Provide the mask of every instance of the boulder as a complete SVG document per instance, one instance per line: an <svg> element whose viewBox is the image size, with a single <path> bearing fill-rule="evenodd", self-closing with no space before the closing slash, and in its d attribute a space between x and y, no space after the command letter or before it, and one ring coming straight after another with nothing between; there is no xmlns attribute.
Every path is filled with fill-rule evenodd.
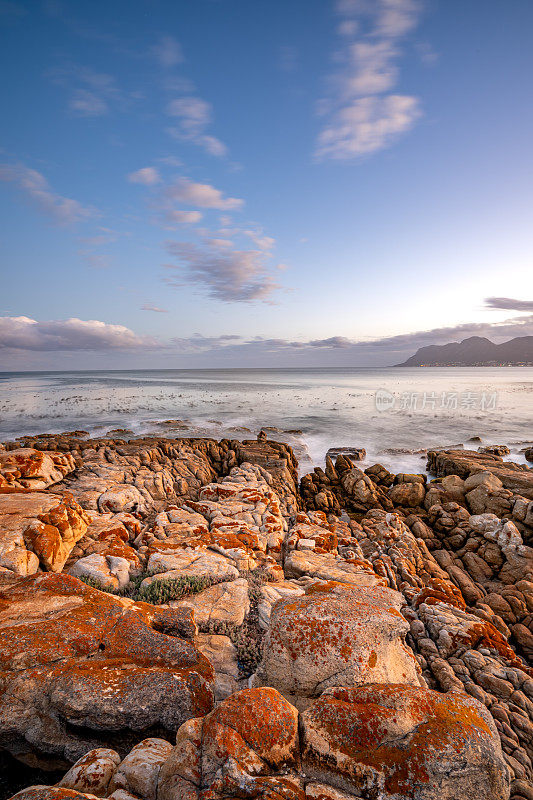
<svg viewBox="0 0 533 800"><path fill-rule="evenodd" d="M334 581L361 586L373 587L386 585L386 580L376 574L369 563L361 559L350 558L346 559L332 554L321 554L310 551L296 550L290 553L285 560L285 573L287 577L299 578L303 575L328 581Z"/></svg>
<svg viewBox="0 0 533 800"><path fill-rule="evenodd" d="M147 570L155 574L144 579L141 586L145 587L158 580L175 579L182 577L197 577L208 578L214 581L226 581L235 579L239 577L239 572L229 559L222 555L203 548L193 549L186 548L178 550L152 554L148 560Z"/></svg>
<svg viewBox="0 0 533 800"><path fill-rule="evenodd" d="M61 571L69 555L76 543L84 536L92 518L71 497L39 492L0 494L0 565L12 568L18 575L31 574L36 571L35 559L20 551L25 550L32 551L39 560L43 568L55 572Z"/></svg>
<svg viewBox="0 0 533 800"><path fill-rule="evenodd" d="M355 688L330 688L301 715L302 749L302 768L307 776L358 796L388 800L458 800L469 797L491 800L506 800L509 795L509 775L493 720L483 704L462 693L443 694L411 686L374 684Z"/></svg>
<svg viewBox="0 0 533 800"><path fill-rule="evenodd" d="M301 796L300 779L287 775L277 776L277 772L285 773L298 764L298 712L273 688L243 690L231 696L204 718L189 721L178 730L176 745L161 768L157 793L158 800L198 800L202 797L219 798L251 797L264 799L278 797L294 800Z"/></svg>
<svg viewBox="0 0 533 800"><path fill-rule="evenodd" d="M249 611L250 605L248 593L248 582L243 577L232 581L219 583L187 598L179 601L171 601L170 606L176 608L187 608L191 610L198 625L203 626L213 623L227 623L238 626L242 625L245 617Z"/></svg>
<svg viewBox="0 0 533 800"><path fill-rule="evenodd" d="M81 792L89 792L100 797L107 796L110 782L121 760L120 755L114 750L107 748L95 748L87 753L78 760L58 783L58 787L75 790Z"/></svg>
<svg viewBox="0 0 533 800"><path fill-rule="evenodd" d="M156 800L159 774L162 765L172 749L172 745L168 741L158 738L148 738L136 745L121 762L112 779L109 787L110 793L120 789L128 792L145 800Z"/></svg>
<svg viewBox="0 0 533 800"><path fill-rule="evenodd" d="M172 732L186 719L204 714L212 707L214 674L210 664L189 639L197 632L189 613L182 610L156 607L100 592L67 575L42 574L22 580L0 594L0 745L25 763L46 766L72 763L94 747L111 742L119 752L152 728Z"/></svg>
<svg viewBox="0 0 533 800"><path fill-rule="evenodd" d="M0 487L4 486L27 489L34 491L39 491L62 480L68 474L75 469L75 462L73 456L69 453L64 454L55 452L47 453L31 448L21 448L8 451L0 452Z"/></svg>
<svg viewBox="0 0 533 800"><path fill-rule="evenodd" d="M304 708L330 686L355 686L367 683L389 682L419 685L417 662L404 641L409 625L399 612L404 598L398 593L385 587L376 587L371 590L339 584L317 584L309 587L305 596L280 601L272 609L270 627L265 637L263 649L263 659L254 678L254 685L273 686L298 708Z"/></svg>

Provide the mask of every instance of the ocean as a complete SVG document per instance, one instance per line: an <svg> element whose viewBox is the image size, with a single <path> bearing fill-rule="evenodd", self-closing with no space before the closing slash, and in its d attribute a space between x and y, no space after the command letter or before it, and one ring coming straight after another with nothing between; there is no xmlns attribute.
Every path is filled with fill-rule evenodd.
<svg viewBox="0 0 533 800"><path fill-rule="evenodd" d="M126 429L123 438L142 435L252 438L264 427L271 438L293 444L301 460L302 473L323 464L327 449L340 446L364 447L367 452L366 465L378 461L393 471L424 471L426 448L460 445L477 448L481 443L468 443L469 438L479 436L484 444L507 444L511 449L510 459L526 464L522 450L533 443L533 368L444 368L316 369L242 369L101 371L0 373L0 440L9 440L31 433L50 433L82 429L98 437L116 429Z"/></svg>

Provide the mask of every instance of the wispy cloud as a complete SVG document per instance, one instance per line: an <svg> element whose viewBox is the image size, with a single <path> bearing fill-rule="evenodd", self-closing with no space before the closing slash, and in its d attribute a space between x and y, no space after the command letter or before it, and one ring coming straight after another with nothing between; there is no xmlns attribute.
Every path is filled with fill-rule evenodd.
<svg viewBox="0 0 533 800"><path fill-rule="evenodd" d="M152 48L152 54L163 68L169 69L184 61L183 51L179 42L174 37L164 34Z"/></svg>
<svg viewBox="0 0 533 800"><path fill-rule="evenodd" d="M206 291L209 297L225 302L239 302L268 301L272 294L279 286L267 272L264 252L257 250L239 250L228 248L215 241L200 246L190 243L168 241L166 245L168 253L176 259L176 263L165 265L176 274L166 279L170 285L181 286L185 283L199 286Z"/></svg>
<svg viewBox="0 0 533 800"><path fill-rule="evenodd" d="M95 215L95 209L83 205L76 200L60 195L51 189L45 177L39 172L20 164L15 165L5 164L0 164L0 181L9 182L16 186L39 210L58 224L65 225L77 223Z"/></svg>
<svg viewBox="0 0 533 800"><path fill-rule="evenodd" d="M115 78L110 74L98 72L88 67L71 64L66 67L57 68L50 71L48 75L55 84L66 87L69 93L68 98L68 108L74 116L85 117L98 117L103 116L116 109L124 110L130 107L131 103L138 98L134 93L129 95L123 92L118 88Z"/></svg>
<svg viewBox="0 0 533 800"><path fill-rule="evenodd" d="M206 132L212 121L212 108L210 104L201 98L192 96L185 96L171 100L167 106L167 115L176 118L178 122L176 126L168 128L168 132L180 140L191 142L202 147L211 155L221 157L227 155L227 148L219 139Z"/></svg>
<svg viewBox="0 0 533 800"><path fill-rule="evenodd" d="M338 30L343 40L343 48L337 56L342 68L330 81L330 94L320 102L320 111L328 119L318 136L315 154L320 159L353 160L388 147L402 134L411 129L422 113L419 100L413 96L392 92L398 81L399 74L398 61L402 53L399 44L404 36L417 26L422 6L417 0L341 0L335 5L341 20Z"/></svg>
<svg viewBox="0 0 533 800"><path fill-rule="evenodd" d="M146 303L142 305L140 310L153 312L160 313L169 313L167 309L161 308L149 303Z"/></svg>
<svg viewBox="0 0 533 800"><path fill-rule="evenodd" d="M148 186L155 185L161 181L160 175L157 169L153 167L144 167L128 174L128 179L130 182Z"/></svg>
<svg viewBox="0 0 533 800"><path fill-rule="evenodd" d="M228 210L241 209L245 202L241 199L230 197L225 197L223 193L212 185L194 182L187 178L183 177L166 187L165 197L196 207L208 209Z"/></svg>
<svg viewBox="0 0 533 800"><path fill-rule="evenodd" d="M490 308L507 310L526 311L533 311L533 301L520 300L506 297L490 297L485 299L485 305Z"/></svg>
<svg viewBox="0 0 533 800"><path fill-rule="evenodd" d="M21 315L20 317L0 317L0 349L10 349L44 351L79 350L83 351L110 350L133 350L161 347L161 343L150 337L139 336L125 326L105 323L97 320L83 320L76 318L64 320L38 321Z"/></svg>

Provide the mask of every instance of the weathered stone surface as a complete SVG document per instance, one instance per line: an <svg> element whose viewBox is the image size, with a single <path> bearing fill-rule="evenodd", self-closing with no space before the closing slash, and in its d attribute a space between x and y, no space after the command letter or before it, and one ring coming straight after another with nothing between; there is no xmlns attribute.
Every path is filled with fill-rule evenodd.
<svg viewBox="0 0 533 800"><path fill-rule="evenodd" d="M413 798L420 800L457 800L464 797L477 797L489 800L505 800L509 794L509 777L494 724L489 714L481 704L463 694L444 695L411 686L375 685L368 686L330 689L301 715L303 771L309 776L360 796L395 800Z"/></svg>
<svg viewBox="0 0 533 800"><path fill-rule="evenodd" d="M156 800L157 792L157 786L160 770L162 765L172 750L172 746L168 741L157 738L148 738L136 745L121 762L119 767L113 775L109 788L111 792L121 789L146 800Z"/></svg>
<svg viewBox="0 0 533 800"><path fill-rule="evenodd" d="M196 549L192 550L188 548L164 553L155 553L150 556L147 567L148 572L155 573L143 580L142 586L148 586L156 580L177 578L186 576L193 577L205 577L211 580L226 581L235 579L239 577L238 571L229 559L217 553L204 549Z"/></svg>
<svg viewBox="0 0 533 800"><path fill-rule="evenodd" d="M35 560L20 551L29 549L36 555L44 569L57 572L61 570L76 542L84 535L91 520L90 516L72 498L39 492L0 494L0 565L9 568L21 575L35 573Z"/></svg>
<svg viewBox="0 0 533 800"><path fill-rule="evenodd" d="M465 479L474 473L486 471L499 478L505 488L533 500L533 471L524 465L520 465L513 462L504 462L501 456L466 450L455 450L428 451L427 469L438 476L451 475L453 474Z"/></svg>
<svg viewBox="0 0 533 800"><path fill-rule="evenodd" d="M195 644L203 655L209 660L215 672L215 699L219 701L225 699L242 687L240 681L237 649L228 636L217 634L199 634L195 639Z"/></svg>
<svg viewBox="0 0 533 800"><path fill-rule="evenodd" d="M306 551L295 550L289 554L285 560L285 575L296 578L306 575L328 581L334 581L361 586L366 586L370 587L386 585L386 581L376 574L369 563L360 559L350 558L346 559L332 554L322 554Z"/></svg>
<svg viewBox="0 0 533 800"><path fill-rule="evenodd" d="M115 732L114 746L120 749L124 735L129 742L154 726L169 731L176 730L185 719L205 713L212 705L213 672L209 663L190 641L180 638L179 631L186 632L188 623L180 610L162 609L111 596L90 588L72 577L48 574L25 579L0 594L0 661L2 693L0 697L0 744L11 753L30 764L74 761Z"/></svg>
<svg viewBox="0 0 533 800"><path fill-rule="evenodd" d="M95 748L87 753L78 760L58 783L60 787L93 794L99 797L104 797L109 794L108 788L112 778L121 760L120 755L114 750L107 748Z"/></svg>
<svg viewBox="0 0 533 800"><path fill-rule="evenodd" d="M171 607L180 608L187 608L191 610L198 625L204 626L210 623L228 623L239 626L243 623L245 617L249 611L248 583L245 579L239 578L233 581L219 583L181 601L174 601L170 603Z"/></svg>
<svg viewBox="0 0 533 800"><path fill-rule="evenodd" d="M4 452L0 451L0 488L4 487L28 489L34 491L39 491L62 480L64 476L71 472L75 469L75 462L71 454L46 453L30 448L22 448Z"/></svg>
<svg viewBox="0 0 533 800"><path fill-rule="evenodd" d="M419 685L416 660L403 642L409 626L400 613L402 597L388 588L376 587L371 591L341 584L317 584L310 587L305 596L279 602L272 610L270 627L264 641L263 660L254 679L256 685L273 686L299 708L304 708L327 688L338 685L351 686L377 682L391 682Z"/></svg>
<svg viewBox="0 0 533 800"><path fill-rule="evenodd" d="M280 797L297 800L299 779L275 775L277 771L286 772L298 763L298 712L273 688L245 690L234 694L203 719L191 720L179 729L176 739L176 746L161 768L157 795L160 800L196 800L205 796L214 798L246 796L259 798Z"/></svg>

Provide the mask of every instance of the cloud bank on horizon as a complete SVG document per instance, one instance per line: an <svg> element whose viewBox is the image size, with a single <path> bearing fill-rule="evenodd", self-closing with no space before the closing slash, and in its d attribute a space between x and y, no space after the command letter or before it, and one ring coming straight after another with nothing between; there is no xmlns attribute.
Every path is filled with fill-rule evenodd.
<svg viewBox="0 0 533 800"><path fill-rule="evenodd" d="M4 352L9 358L25 351L56 353L63 351L105 353L110 351L125 352L142 358L148 352L151 364L159 357L163 363L181 358L221 356L225 366L260 365L273 366L277 362L283 366L309 366L309 358L319 366L331 364L354 367L374 365L389 366L413 354L416 350L429 344L444 344L474 336L486 337L498 343L520 336L533 336L533 313L494 323L465 323L460 325L360 341L340 336L302 341L256 336L250 339L238 334L228 334L212 337L197 333L187 337L174 337L164 340L138 335L124 326L107 324L96 320L83 321L78 319L38 321L25 317L0 317L0 353ZM518 303L532 310L533 301L517 301L510 298L487 298L484 303L489 307L494 300L505 301L511 308ZM163 312L167 310L146 304L141 310Z"/></svg>
<svg viewBox="0 0 533 800"><path fill-rule="evenodd" d="M479 21L473 9L463 8L459 34L455 10L439 0L294 0L262 10L244 0L235 0L231 16L227 0L177 4L164 0L147 15L141 2L118 0L113 9L81 2L36 4L26 0L12 0L9 14L0 14L0 35L14 78L1 89L8 114L0 147L0 196L6 269L0 306L0 369L52 367L59 358L72 357L77 365L130 366L386 365L399 361L420 347L480 335L499 341L533 333L530 221L524 212L533 202L533 194L524 165L530 153L533 111L525 108L515 77L524 70L522 41L533 23L533 7L510 10L490 2L485 9L486 26L496 38L506 20L505 57L496 64L488 51L471 52ZM509 86L504 98L491 92L495 78Z"/></svg>

